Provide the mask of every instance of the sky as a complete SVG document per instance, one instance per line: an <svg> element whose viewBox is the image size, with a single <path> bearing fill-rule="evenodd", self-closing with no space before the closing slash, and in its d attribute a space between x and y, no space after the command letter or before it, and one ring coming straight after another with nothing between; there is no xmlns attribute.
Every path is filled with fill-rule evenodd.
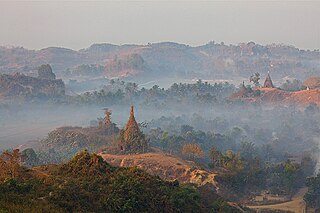
<svg viewBox="0 0 320 213"><path fill-rule="evenodd" d="M135 44L143 44L169 41L187 44L193 46L203 45L210 41L221 42L228 44L235 44L252 41L261 44L281 43L295 46L299 48L312 50L320 48L320 1L236 1L109 1L68 1L18 1L0 1L0 46L21 46L31 49L39 49L51 46L64 47L76 50L89 47L92 43Z"/></svg>

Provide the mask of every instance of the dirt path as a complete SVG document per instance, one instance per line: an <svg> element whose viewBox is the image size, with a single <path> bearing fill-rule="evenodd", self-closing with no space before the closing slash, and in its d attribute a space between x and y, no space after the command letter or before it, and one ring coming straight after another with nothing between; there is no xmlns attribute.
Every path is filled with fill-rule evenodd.
<svg viewBox="0 0 320 213"><path fill-rule="evenodd" d="M253 206L248 206L249 208L258 210L261 209L273 209L287 211L291 211L297 213L305 213L306 211L306 205L303 199L304 194L306 193L308 189L305 187L306 188L301 188L297 193L292 199L291 201L286 202L278 204L267 205Z"/></svg>

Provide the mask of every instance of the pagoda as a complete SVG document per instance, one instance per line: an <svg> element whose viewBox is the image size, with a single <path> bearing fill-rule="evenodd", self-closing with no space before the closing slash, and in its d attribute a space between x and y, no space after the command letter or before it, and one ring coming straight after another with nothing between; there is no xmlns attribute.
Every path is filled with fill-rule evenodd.
<svg viewBox="0 0 320 213"><path fill-rule="evenodd" d="M144 134L141 132L137 122L136 121L134 114L134 108L135 107L131 106L129 119L124 129L120 131L119 143L121 151L128 152L145 152L147 149L148 144Z"/></svg>
<svg viewBox="0 0 320 213"><path fill-rule="evenodd" d="M126 125L124 133L124 138L125 140L129 140L129 139L134 137L139 134L140 134L140 130L138 124L135 119L134 114L134 108L132 105L130 108L130 114L129 119Z"/></svg>
<svg viewBox="0 0 320 213"><path fill-rule="evenodd" d="M262 87L267 88L274 88L274 86L270 76L269 71L268 74L264 83L264 86Z"/></svg>

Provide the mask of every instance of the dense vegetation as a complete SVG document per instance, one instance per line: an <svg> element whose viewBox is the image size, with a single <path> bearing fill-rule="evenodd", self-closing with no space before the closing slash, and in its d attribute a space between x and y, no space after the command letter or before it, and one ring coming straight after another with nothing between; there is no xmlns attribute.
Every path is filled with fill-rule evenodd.
<svg viewBox="0 0 320 213"><path fill-rule="evenodd" d="M0 160L0 211L3 212L213 212L221 211L226 212L238 212L237 210L229 206L221 199L207 203L202 199L200 194L193 186L181 185L177 182L167 182L147 174L141 170L133 168L118 168L112 167L104 161L100 156L83 151L79 153L67 163L59 165L52 165L28 169L20 166L19 161L20 155L17 149L12 152L6 152L1 155Z"/></svg>
<svg viewBox="0 0 320 213"><path fill-rule="evenodd" d="M236 90L234 86L227 83L210 84L199 80L194 84L174 84L166 90L156 85L149 89L139 87L134 83L128 83L118 80L112 80L102 90L59 98L59 103L80 106L111 106L115 109L121 106L132 104L156 113L158 110L169 111L165 116L140 124L131 116L126 126L121 130L109 119L99 119L93 122L91 127L62 127L51 132L42 140L40 149L24 149L21 154L5 152L0 164L3 168L1 175L2 180L0 187L4 201L0 205L0 209L18 211L24 208L29 211L34 211L38 206L43 212L58 211L129 212L194 212L199 209L203 211L211 210L229 212L231 207L223 200L215 199L203 200L202 191L189 186L179 186L178 182L170 183L148 175L137 169L114 168L103 162L100 157L83 152L68 162L79 150L87 149L91 152L105 151L118 154L138 153L155 150L171 154L189 160L209 171L218 173L215 179L228 194L227 197L233 200L256 195L264 191L273 194L291 196L303 185L306 177L313 174L315 163L311 157L318 147L314 139L318 134L320 115L318 105L312 104L303 110L292 106L267 108L262 105L252 105L244 103L229 102L227 97ZM305 198L308 205L318 207L317 179L308 179L309 191ZM283 90L293 91L298 90L298 81L288 82L283 85ZM43 66L42 78L53 78L52 73L48 67ZM257 96L251 87L243 87L246 97ZM31 168L35 166L53 164L66 163L62 165ZM42 98L36 95L31 97L32 102ZM14 159L21 157L23 168ZM251 79L255 83L259 77L256 73ZM3 197L5 196L13 197L16 203ZM49 98L49 101L57 102ZM139 127L143 127L143 133Z"/></svg>
<svg viewBox="0 0 320 213"><path fill-rule="evenodd" d="M220 172L216 179L226 189L233 192L235 200L243 196L250 196L259 193L264 190L270 193L289 196L294 194L304 183L306 177L313 174L315 163L313 159L309 157L311 152L315 147L312 141L314 128L319 125L318 120L319 113L315 106L310 106L304 111L298 111L293 108L275 109L271 112L259 110L251 112L254 115L243 115L238 112L234 113L234 118L217 118L208 120L196 113L191 116L163 117L151 121L144 124L145 135L140 131L139 126L132 115L123 130L107 134L106 130L99 125L87 128L60 128L50 133L48 137L41 142L50 149L45 152L37 151L36 155L31 151L24 153L27 159L31 159L27 165L34 165L63 162L69 159L78 151L85 148L95 151L103 149L110 153L131 153L144 152L148 146L186 159L195 161L201 165L206 165L207 169ZM251 120L250 123L241 121L241 117L257 115L257 111L261 116L276 120L272 125L261 125L258 120ZM125 143L124 138L127 129L129 139ZM277 119L281 119L281 123L276 123ZM301 154L301 150L305 150L305 154ZM208 131L195 130L202 129ZM121 151L118 146L122 146ZM123 148L128 149L123 152Z"/></svg>
<svg viewBox="0 0 320 213"><path fill-rule="evenodd" d="M199 131L194 131L192 127L184 125L182 126L180 135L172 135L159 129L152 130L150 134L152 145L158 147L167 152L200 162L207 162L212 169L218 170L220 174L216 179L226 189L233 191L234 195L233 199L237 199L242 196L258 193L262 190L267 190L271 193L275 194L288 195L294 194L304 183L304 179L308 176L313 174L315 163L310 157L305 156L300 163L288 161L289 156L284 153L274 150L275 146L264 144L259 146L247 141L238 142L239 138L239 130L235 130L227 135L216 134ZM219 171L223 167L224 171ZM205 152L202 150L211 150Z"/></svg>
<svg viewBox="0 0 320 213"><path fill-rule="evenodd" d="M73 68L68 68L65 73L67 77L68 76L78 76L76 77L83 76L88 76L92 77L100 75L104 71L104 67L100 65L90 64L83 64L78 66L77 66Z"/></svg>
<svg viewBox="0 0 320 213"><path fill-rule="evenodd" d="M319 174L315 177L311 177L307 179L306 184L308 187L308 192L305 194L304 199L307 203L309 207L310 206L317 209L318 212L320 209L320 174Z"/></svg>
<svg viewBox="0 0 320 213"><path fill-rule="evenodd" d="M39 158L38 165L41 165L51 163L57 163L62 162L69 159L76 153L80 150L86 149L92 152L97 152L103 148L109 147L113 145L117 138L118 129L114 129L112 133L107 131L109 130L100 126L98 127L90 127L86 128L76 127L64 127L54 130L48 134L48 136L40 141L40 147L37 152L37 158Z"/></svg>
<svg viewBox="0 0 320 213"><path fill-rule="evenodd" d="M67 102L75 104L88 104L109 105L131 103L139 104L146 106L166 108L182 104L190 104L195 103L205 105L224 102L224 99L235 91L235 86L228 83L216 83L212 85L207 82L204 82L200 80L193 84L181 83L179 84L175 83L167 89L161 88L157 85L154 85L150 90L143 87L139 89L138 85L135 83L111 80L109 85L105 86L101 91L87 92L81 95L73 96L68 98Z"/></svg>

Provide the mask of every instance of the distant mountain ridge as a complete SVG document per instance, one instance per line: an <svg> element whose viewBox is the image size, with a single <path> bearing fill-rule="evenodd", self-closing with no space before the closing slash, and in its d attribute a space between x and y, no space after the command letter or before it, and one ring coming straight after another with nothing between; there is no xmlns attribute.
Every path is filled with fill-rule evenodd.
<svg viewBox="0 0 320 213"><path fill-rule="evenodd" d="M218 43L210 42L204 45L193 47L188 45L171 42L162 42L143 45L125 44L127 45L117 45L105 43L99 44L94 44L87 48L77 51L65 48L55 47L50 47L39 50L30 50L20 47L0 47L0 73L11 73L18 72L33 74L37 67L42 64L50 64L59 78L78 78L76 74L70 77L65 74L68 69L74 69L82 65L92 65L104 67L104 71L96 74L96 77L126 77L143 78L147 77L154 78L186 78L190 79L194 78L209 79L246 79L255 72L259 72L264 74L270 71L274 79L283 79L293 78L304 79L311 75L316 75L320 73L320 54L319 50L302 50L292 46L275 44L263 46L252 42L235 45L226 45L222 43Z"/></svg>

